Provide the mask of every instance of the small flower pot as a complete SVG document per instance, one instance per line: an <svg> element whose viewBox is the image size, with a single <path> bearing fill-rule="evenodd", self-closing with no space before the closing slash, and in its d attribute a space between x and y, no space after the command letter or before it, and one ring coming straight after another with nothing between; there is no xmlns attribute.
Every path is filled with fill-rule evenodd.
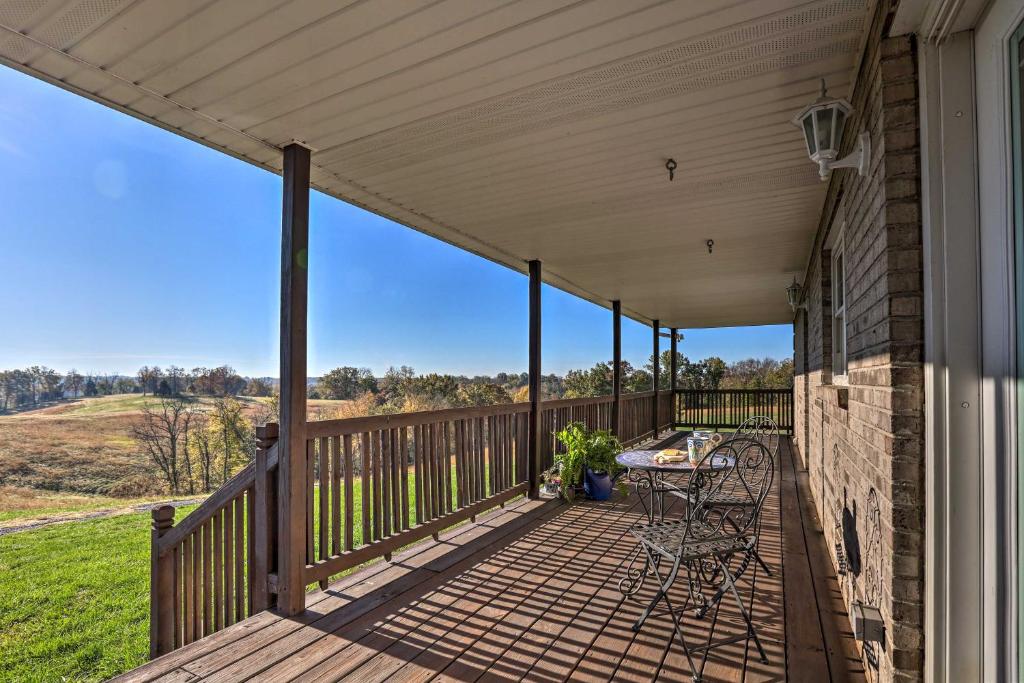
<svg viewBox="0 0 1024 683"><path fill-rule="evenodd" d="M607 500L611 495L613 484L612 477L607 473L596 473L587 467L584 477L584 490L589 498L600 501Z"/></svg>

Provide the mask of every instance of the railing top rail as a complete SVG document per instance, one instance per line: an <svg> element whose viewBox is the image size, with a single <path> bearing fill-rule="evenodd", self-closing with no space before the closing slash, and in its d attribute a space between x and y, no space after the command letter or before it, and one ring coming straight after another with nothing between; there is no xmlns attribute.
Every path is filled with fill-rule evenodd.
<svg viewBox="0 0 1024 683"><path fill-rule="evenodd" d="M546 400L541 403L541 409L548 409L592 405L609 404L614 401L613 395L601 395L603 396L589 397Z"/></svg>
<svg viewBox="0 0 1024 683"><path fill-rule="evenodd" d="M726 394L788 393L792 393L793 387L787 388L762 388L740 389L731 388L709 389L677 388L675 393L693 393Z"/></svg>
<svg viewBox="0 0 1024 683"><path fill-rule="evenodd" d="M655 393L653 390L647 390L647 391L628 393L621 394L621 400L625 401L653 397Z"/></svg>
<svg viewBox="0 0 1024 683"><path fill-rule="evenodd" d="M441 409L436 410L314 421L307 423L306 434L307 438L313 438L351 434L384 429L404 427L436 422L511 414L527 413L530 409L530 403L520 403Z"/></svg>
<svg viewBox="0 0 1024 683"><path fill-rule="evenodd" d="M255 483L255 463L250 463L207 498L194 510L159 539L158 544L160 555L174 547L188 535L207 522L221 508ZM278 447L276 443L267 450L267 470L276 467L278 459Z"/></svg>

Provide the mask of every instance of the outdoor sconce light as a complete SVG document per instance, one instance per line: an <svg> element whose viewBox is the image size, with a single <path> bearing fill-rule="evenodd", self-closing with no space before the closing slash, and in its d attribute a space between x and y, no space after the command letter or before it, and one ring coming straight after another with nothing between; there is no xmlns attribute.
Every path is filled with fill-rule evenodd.
<svg viewBox="0 0 1024 683"><path fill-rule="evenodd" d="M856 168L861 176L865 175L870 162L870 135L863 131L858 137L858 149L842 159L837 159L839 146L844 126L852 108L846 100L827 97L824 79L821 80L821 95L792 120L795 125L802 130L810 159L819 165L819 175L823 181L828 179L830 171L837 168Z"/></svg>
<svg viewBox="0 0 1024 683"><path fill-rule="evenodd" d="M801 299L802 289L800 285L796 281L794 276L793 282L786 288L787 299L789 304L794 312L799 308L803 307L800 300Z"/></svg>
<svg viewBox="0 0 1024 683"><path fill-rule="evenodd" d="M853 629L855 638L863 642L882 642L884 638L885 626L879 609L856 601L851 611Z"/></svg>

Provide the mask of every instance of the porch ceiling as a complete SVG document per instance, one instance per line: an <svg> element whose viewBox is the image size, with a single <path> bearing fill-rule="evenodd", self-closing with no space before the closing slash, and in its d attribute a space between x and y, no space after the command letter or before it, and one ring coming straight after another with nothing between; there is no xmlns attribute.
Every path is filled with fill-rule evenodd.
<svg viewBox="0 0 1024 683"><path fill-rule="evenodd" d="M780 323L792 320L783 289L805 264L825 192L790 116L815 97L822 76L836 95L848 92L870 0L516 0L386 0L337 2L328 0L0 0L0 61L278 173L281 147L296 138L313 147L313 183L318 189L521 271L533 257L544 261L545 281L604 305L619 298L627 315L681 327ZM664 163L671 156L680 166L669 183ZM715 239L711 256L703 244Z"/></svg>

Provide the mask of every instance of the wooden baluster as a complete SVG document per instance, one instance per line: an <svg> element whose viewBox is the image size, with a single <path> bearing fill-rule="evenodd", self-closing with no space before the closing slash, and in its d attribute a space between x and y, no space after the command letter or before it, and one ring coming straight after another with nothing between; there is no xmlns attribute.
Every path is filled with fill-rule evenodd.
<svg viewBox="0 0 1024 683"><path fill-rule="evenodd" d="M344 499L345 512L344 531L344 547L347 552L354 548L354 482L353 451L352 434L345 434L342 440L344 451L342 456L343 460L344 484L345 488Z"/></svg>
<svg viewBox="0 0 1024 683"><path fill-rule="evenodd" d="M224 600L223 591L223 548L222 525L222 510L213 514L212 520L213 536L213 597L214 625L215 631L221 630L224 625L223 620L224 616L223 611Z"/></svg>
<svg viewBox="0 0 1024 683"><path fill-rule="evenodd" d="M175 635L174 604L176 600L176 553L169 550L163 553L160 552L159 539L173 527L174 508L167 505L152 509L151 552L151 584L150 607L151 611L150 638L150 657L156 657L174 649Z"/></svg>
<svg viewBox="0 0 1024 683"><path fill-rule="evenodd" d="M380 506L382 520L381 527L381 537L391 536L391 515L392 511L391 500L391 484L392 474L390 444L389 436L386 430L380 430L375 433L379 464L379 468L375 470L380 473L379 484L375 484L375 493L377 493L377 486L379 486Z"/></svg>
<svg viewBox="0 0 1024 683"><path fill-rule="evenodd" d="M484 417L477 418L478 434L477 470L478 500L482 499L486 497L487 476L486 461L486 450L487 446L486 437L486 421Z"/></svg>
<svg viewBox="0 0 1024 683"><path fill-rule="evenodd" d="M464 420L459 419L454 421L453 427L454 431L455 451L456 494L456 507L460 508L465 505L465 501L464 497L465 491L464 479L465 471L463 458L464 454Z"/></svg>
<svg viewBox="0 0 1024 683"><path fill-rule="evenodd" d="M414 504L416 520L416 524L422 524L424 520L424 473L423 460L424 426L419 424L413 425L413 463L414 473Z"/></svg>
<svg viewBox="0 0 1024 683"><path fill-rule="evenodd" d="M475 420L471 418L465 421L464 430L466 434L466 447L465 462L466 468L467 504L473 504L476 500L476 449Z"/></svg>
<svg viewBox="0 0 1024 683"><path fill-rule="evenodd" d="M399 432L400 461L402 518L402 527L405 531L410 528L409 482L408 483L409 457L408 428L402 427Z"/></svg>
<svg viewBox="0 0 1024 683"><path fill-rule="evenodd" d="M229 626L233 623L234 585L233 569L234 561L234 519L232 502L228 501L223 510L223 543L224 547L223 556L224 610L224 626Z"/></svg>
<svg viewBox="0 0 1024 683"><path fill-rule="evenodd" d="M422 426L423 442L423 466L422 470L423 482L422 490L423 496L423 521L427 521L433 518L433 471L434 429L433 425L426 424Z"/></svg>
<svg viewBox="0 0 1024 683"><path fill-rule="evenodd" d="M392 526L395 533L400 532L403 528L402 524L401 467L401 459L402 457L397 429L392 427L389 431L392 469L392 499L393 521Z"/></svg>
<svg viewBox="0 0 1024 683"><path fill-rule="evenodd" d="M246 523L245 500L252 501L253 489L249 487L246 494L240 495L234 500L235 540L234 566L235 580L235 612L234 621L240 621L246 617L245 564L245 529Z"/></svg>
<svg viewBox="0 0 1024 683"><path fill-rule="evenodd" d="M318 515L319 522L318 545L318 558L322 561L330 556L329 542L330 526L330 499L332 492L330 484L330 469L329 438L321 437L318 441L319 488ZM320 582L321 589L326 589L329 582L325 579Z"/></svg>
<svg viewBox="0 0 1024 683"><path fill-rule="evenodd" d="M450 512L457 508L457 504L453 506L453 495L452 458L454 450L453 433L452 434L453 425L447 421L443 423L444 435L444 469L445 491L445 500L447 511Z"/></svg>
<svg viewBox="0 0 1024 683"><path fill-rule="evenodd" d="M341 451L341 436L333 436L330 441L331 463L330 483L331 495L331 555L339 555L342 551L341 526L341 488L342 484Z"/></svg>
<svg viewBox="0 0 1024 683"><path fill-rule="evenodd" d="M203 561L202 572L203 594L203 635L207 636L214 632L213 613L214 609L213 602L212 558L213 546L213 525L212 520L208 520L203 526Z"/></svg>
<svg viewBox="0 0 1024 683"><path fill-rule="evenodd" d="M306 520L306 545L305 564L313 564L315 560L314 519L315 495L314 491L315 473L315 440L306 440L305 478L306 496L305 516Z"/></svg>
<svg viewBox="0 0 1024 683"><path fill-rule="evenodd" d="M185 611L183 622L183 639L182 644L189 644L195 639L194 631L195 595L193 580L194 565L193 560L193 534L188 534L182 541L182 558L183 600Z"/></svg>
<svg viewBox="0 0 1024 683"><path fill-rule="evenodd" d="M382 482L382 460L380 430L375 430L371 435L372 489L373 519L373 541L382 539L383 521Z"/></svg>
<svg viewBox="0 0 1024 683"><path fill-rule="evenodd" d="M202 578L203 552L201 526L190 534L192 549L192 590L191 611L191 638L193 642L203 636L203 595Z"/></svg>
<svg viewBox="0 0 1024 683"><path fill-rule="evenodd" d="M361 545L369 544L372 540L371 508L370 506L372 495L371 468L370 443L370 435L367 431L361 434L360 446L361 464L361 497L362 531Z"/></svg>
<svg viewBox="0 0 1024 683"><path fill-rule="evenodd" d="M444 445L443 430L443 423L433 423L433 458L432 481L433 485L432 496L432 508L434 517L438 517L444 514L444 490L443 449Z"/></svg>

